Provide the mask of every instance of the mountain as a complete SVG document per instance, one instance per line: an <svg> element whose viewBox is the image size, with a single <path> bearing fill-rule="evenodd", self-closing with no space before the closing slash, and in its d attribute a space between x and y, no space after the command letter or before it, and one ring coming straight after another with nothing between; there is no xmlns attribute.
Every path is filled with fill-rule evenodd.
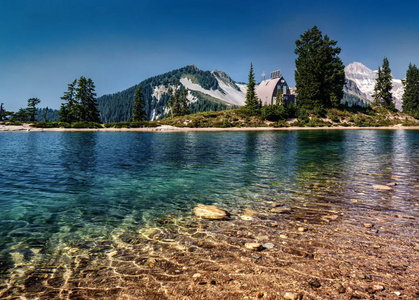
<svg viewBox="0 0 419 300"><path fill-rule="evenodd" d="M359 98L361 102L365 102L369 104L373 102L372 94L374 93L374 89L378 72L379 71L373 71L361 63L357 62L354 62L345 67L345 74L347 82L344 88L345 94ZM404 92L404 87L401 80L393 78L392 81L393 86L392 91L393 97L396 102L395 104L397 109L401 110L402 101L402 97Z"/></svg>
<svg viewBox="0 0 419 300"><path fill-rule="evenodd" d="M190 91L187 97L189 101L191 113L214 110L213 111L223 110L239 106L244 105L246 92L247 88L245 84L239 84L232 80L225 72L219 71L203 71L192 65L163 74L149 78L123 91L114 94L102 96L98 98L98 104L102 123L109 123L125 121L130 121L132 117L132 104L135 91L141 86L143 90L146 112L150 120L160 119L168 114L167 105L169 98L169 88L179 83L181 91L186 88Z"/></svg>

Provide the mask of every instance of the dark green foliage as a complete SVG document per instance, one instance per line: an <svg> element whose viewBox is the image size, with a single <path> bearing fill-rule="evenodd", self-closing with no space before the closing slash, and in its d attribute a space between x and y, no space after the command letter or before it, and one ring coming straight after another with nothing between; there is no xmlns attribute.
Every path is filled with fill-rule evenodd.
<svg viewBox="0 0 419 300"><path fill-rule="evenodd" d="M182 115L182 111L180 99L180 87L177 81L176 81L173 89L171 86L169 89L169 96L170 98L168 104L168 109L169 107L171 113L171 117L175 117L180 116Z"/></svg>
<svg viewBox="0 0 419 300"><path fill-rule="evenodd" d="M78 79L78 86L76 89L76 98L79 103L80 121L86 122L100 123L99 112L97 107L97 103L95 90L95 86L91 78L87 79L83 76Z"/></svg>
<svg viewBox="0 0 419 300"><path fill-rule="evenodd" d="M265 120L272 121L276 122L281 120L285 120L289 118L293 118L295 115L295 107L292 105L288 107L281 105L266 105L261 108L261 118Z"/></svg>
<svg viewBox="0 0 419 300"><path fill-rule="evenodd" d="M45 116L47 120L49 122L58 122L59 118L59 110L49 108L47 111L47 108L37 108L36 115L36 120L37 122L41 122L45 121Z"/></svg>
<svg viewBox="0 0 419 300"><path fill-rule="evenodd" d="M391 70L389 67L389 62L386 56L383 60L383 65L378 70L378 76L376 80L376 84L374 88L374 92L373 96L374 100L373 104L377 106L381 106L394 111L395 107L393 101L393 97L391 92L392 88L392 79Z"/></svg>
<svg viewBox="0 0 419 300"><path fill-rule="evenodd" d="M40 99L36 98L31 98L29 99L28 100L28 106L27 111L29 115L30 118L28 119L32 122L35 122L36 112L36 105L37 105L41 102Z"/></svg>
<svg viewBox="0 0 419 300"><path fill-rule="evenodd" d="M419 118L419 69L414 65L410 64L406 73L406 79L402 81L405 88L403 99L403 103L402 107L404 112L410 114L416 118Z"/></svg>
<svg viewBox="0 0 419 300"><path fill-rule="evenodd" d="M133 121L135 122L144 121L148 120L147 115L145 111L145 105L143 96L142 92L142 88L140 85L137 90L134 96L133 103Z"/></svg>
<svg viewBox="0 0 419 300"><path fill-rule="evenodd" d="M322 106L326 108L333 107L337 107L343 97L343 88L345 81L344 65L338 56L342 50L338 47L336 47L337 41L329 39L327 35L323 36L320 30L316 26L305 32L296 43L295 53L298 57L295 62L296 64L295 78L298 95L297 102L299 106L311 109L318 106Z"/></svg>
<svg viewBox="0 0 419 300"><path fill-rule="evenodd" d="M358 106L367 107L369 104L366 100L354 95L350 94L344 93L343 98L341 102L341 104L348 106Z"/></svg>
<svg viewBox="0 0 419 300"><path fill-rule="evenodd" d="M59 114L60 116L60 122L72 123L79 122L88 122L99 123L100 121L99 112L96 97L94 81L83 76L68 85L68 91L60 98L68 102L62 104ZM77 82L78 86L76 87Z"/></svg>
<svg viewBox="0 0 419 300"><path fill-rule="evenodd" d="M101 124L95 122L79 121L81 122L76 122L71 124L71 127L74 128L103 128Z"/></svg>
<svg viewBox="0 0 419 300"><path fill-rule="evenodd" d="M257 97L255 90L256 84L255 80L255 76L252 63L251 62L248 78L247 90L246 94L245 107L249 112L257 114L260 106Z"/></svg>
<svg viewBox="0 0 419 300"><path fill-rule="evenodd" d="M2 121L6 119L6 111L4 109L4 103L1 103L0 108L0 121Z"/></svg>
<svg viewBox="0 0 419 300"><path fill-rule="evenodd" d="M182 92L181 97L181 107L182 105L181 111L181 115L189 115L190 113L188 101L187 97L188 93L188 89L184 89Z"/></svg>
<svg viewBox="0 0 419 300"><path fill-rule="evenodd" d="M59 114L61 123L62 122L72 123L79 120L79 104L75 96L75 87L77 83L77 79L72 82L73 83L68 84L68 88L67 92L65 92L63 97L61 97L61 99L66 101L66 103L61 104L61 108Z"/></svg>
<svg viewBox="0 0 419 300"><path fill-rule="evenodd" d="M191 114L194 114L200 112L219 111L226 110L231 108L231 106L216 102L205 99L200 99L196 102L194 102L189 105L189 109Z"/></svg>
<svg viewBox="0 0 419 300"><path fill-rule="evenodd" d="M11 121L16 122L16 121L21 122L26 122L30 121L30 115L27 109L20 108L19 111L11 115Z"/></svg>
<svg viewBox="0 0 419 300"><path fill-rule="evenodd" d="M299 124L299 126L303 126L307 124L310 120L306 109L300 107L297 112L297 114L296 116L298 120Z"/></svg>
<svg viewBox="0 0 419 300"><path fill-rule="evenodd" d="M9 119L9 118L13 116L13 112L6 111L4 107L4 103L1 103L0 108L0 121L5 121Z"/></svg>

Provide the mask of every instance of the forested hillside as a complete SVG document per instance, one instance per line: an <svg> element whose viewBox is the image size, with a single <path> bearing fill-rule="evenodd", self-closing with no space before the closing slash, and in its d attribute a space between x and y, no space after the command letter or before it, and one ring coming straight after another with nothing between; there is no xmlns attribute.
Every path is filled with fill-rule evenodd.
<svg viewBox="0 0 419 300"><path fill-rule="evenodd" d="M103 96L98 98L98 102L102 123L109 123L125 121L130 121L132 117L133 96L138 87L141 86L145 103L145 107L147 115L150 120L158 119L164 117L167 113L167 105L169 98L168 90L170 86L174 86L177 82L180 86L181 91L186 88L180 82L180 78L188 78L194 83L199 85L206 90L215 90L220 89L217 79L210 71L203 71L192 65L147 79L138 84L118 93ZM190 91L188 98L190 102L190 112L193 113L212 110L217 111L232 108L232 105L223 101L196 91Z"/></svg>

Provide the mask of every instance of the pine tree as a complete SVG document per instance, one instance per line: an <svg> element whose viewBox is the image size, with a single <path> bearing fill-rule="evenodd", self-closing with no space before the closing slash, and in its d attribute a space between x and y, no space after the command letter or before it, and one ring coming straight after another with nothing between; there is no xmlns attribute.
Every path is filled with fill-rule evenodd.
<svg viewBox="0 0 419 300"><path fill-rule="evenodd" d="M295 61L296 66L295 77L296 85L298 93L297 104L301 107L307 108L324 107L337 107L343 97L343 87L345 83L344 65L338 55L340 54L342 48L336 47L337 41L331 40L326 34L323 38L322 32L315 26L307 31L295 42L296 46L295 53L299 56Z"/></svg>
<svg viewBox="0 0 419 300"><path fill-rule="evenodd" d="M376 79L376 83L374 89L374 94L372 95L374 99L373 104L377 106L381 106L386 108L390 110L394 110L395 108L393 101L392 91L392 79L391 70L389 67L389 62L386 56L383 60L383 65L378 70L378 76Z"/></svg>
<svg viewBox="0 0 419 300"><path fill-rule="evenodd" d="M19 111L13 114L11 120L14 121L26 122L30 120L30 115L27 109L21 108L20 107Z"/></svg>
<svg viewBox="0 0 419 300"><path fill-rule="evenodd" d="M255 76L252 63L251 64L250 69L248 77L247 91L246 93L245 108L251 113L257 113L258 111L259 105L257 97L255 90L256 84L255 80Z"/></svg>
<svg viewBox="0 0 419 300"><path fill-rule="evenodd" d="M146 121L148 120L147 115L145 111L145 105L143 97L142 90L143 89L140 85L136 91L133 100L133 121L136 122L142 121Z"/></svg>
<svg viewBox="0 0 419 300"><path fill-rule="evenodd" d="M79 108L79 120L85 122L95 122L100 123L99 112L97 108L97 103L94 83L91 79L87 79L83 76L81 76L78 81L78 86L76 89L76 99L78 100Z"/></svg>
<svg viewBox="0 0 419 300"><path fill-rule="evenodd" d="M168 106L171 112L171 116L174 117L182 115L182 111L180 99L180 88L178 84L178 82L176 82L173 89L171 86L169 89L169 99Z"/></svg>
<svg viewBox="0 0 419 300"><path fill-rule="evenodd" d="M181 103L182 109L181 114L184 115L188 115L190 114L190 110L189 109L187 96L188 94L188 89L184 89L182 92Z"/></svg>
<svg viewBox="0 0 419 300"><path fill-rule="evenodd" d="M1 103L0 108L0 121L3 121L6 117L4 107L4 103Z"/></svg>
<svg viewBox="0 0 419 300"><path fill-rule="evenodd" d="M410 63L407 71L405 80L403 80L403 85L405 86L405 90L402 98L403 100L402 109L403 107L403 112L413 115L414 117L419 118L419 69L414 65Z"/></svg>
<svg viewBox="0 0 419 300"><path fill-rule="evenodd" d="M168 92L169 94L169 98L168 102L167 107L169 109L172 119L174 115L173 109L174 103L174 91L172 87L170 87Z"/></svg>
<svg viewBox="0 0 419 300"><path fill-rule="evenodd" d="M36 98L32 98L28 99L28 106L27 111L30 117L30 121L33 122L35 122L36 112L36 105L37 105L41 102L40 99Z"/></svg>
<svg viewBox="0 0 419 300"><path fill-rule="evenodd" d="M100 114L98 108L97 100L96 98L97 94L95 92L95 86L91 78L90 80L90 77L87 81L87 86L86 84L87 89L87 93L88 97L86 102L87 108L87 117L86 122L91 122L100 123Z"/></svg>
<svg viewBox="0 0 419 300"><path fill-rule="evenodd" d="M63 97L60 98L68 102L66 103L61 104L61 108L59 114L60 118L59 119L60 122L65 122L70 123L77 122L79 118L79 106L77 101L75 97L75 87L77 83L77 79L72 82L73 83L68 84L68 88L67 92L65 92Z"/></svg>

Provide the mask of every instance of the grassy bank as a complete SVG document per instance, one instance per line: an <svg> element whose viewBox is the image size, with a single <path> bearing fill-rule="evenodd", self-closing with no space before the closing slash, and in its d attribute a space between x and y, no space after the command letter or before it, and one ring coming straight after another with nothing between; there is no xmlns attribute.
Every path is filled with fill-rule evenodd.
<svg viewBox="0 0 419 300"><path fill-rule="evenodd" d="M188 115L187 116L171 117L155 121L133 122L125 122L101 124L89 122L77 122L72 124L60 122L36 122L29 126L36 128L144 128L150 128L167 125L183 128L205 128L276 127L371 127L412 126L419 126L419 121L411 116L398 112L392 112L381 107L373 108L361 108L363 107L352 108L348 107L339 109L326 109L300 110L295 107L288 108L271 106L269 107L262 107L257 113L250 113L243 108L214 112L207 112ZM21 123L13 122L2 122L2 125L22 125Z"/></svg>

